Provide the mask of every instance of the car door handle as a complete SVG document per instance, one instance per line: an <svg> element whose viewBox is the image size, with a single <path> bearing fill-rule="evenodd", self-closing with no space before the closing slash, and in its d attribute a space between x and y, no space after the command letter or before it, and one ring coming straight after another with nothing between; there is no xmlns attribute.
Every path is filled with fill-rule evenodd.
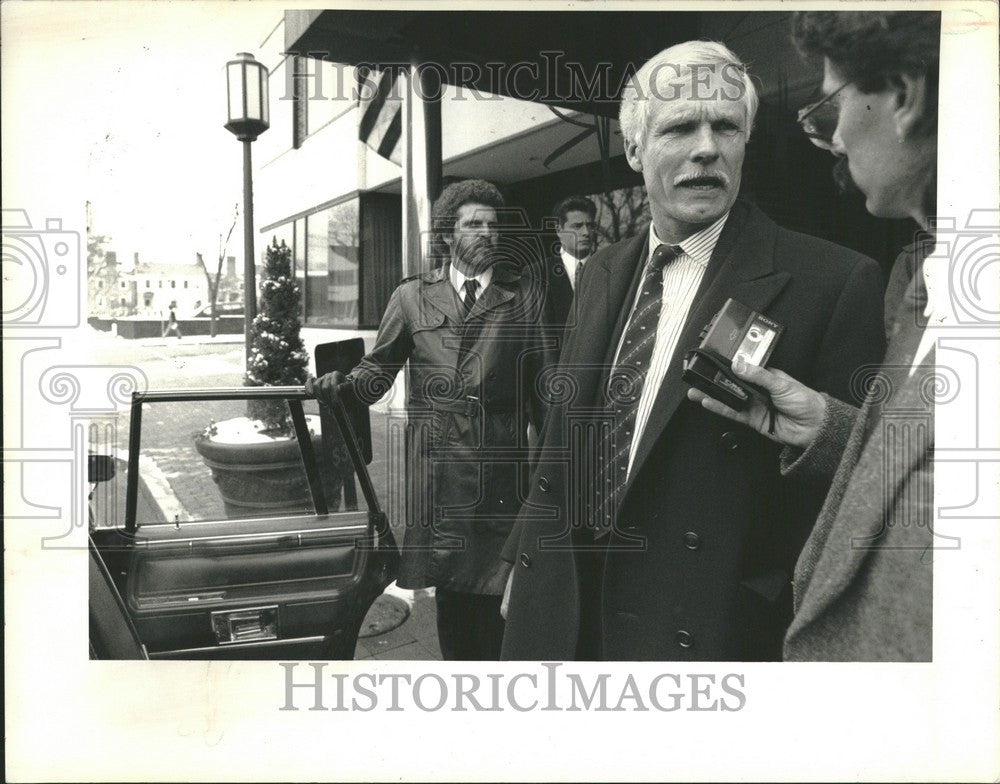
<svg viewBox="0 0 1000 784"><path fill-rule="evenodd" d="M278 607L274 606L250 608L228 611L212 612L212 626L215 633L217 642L221 645L250 641L275 640L278 635Z"/></svg>

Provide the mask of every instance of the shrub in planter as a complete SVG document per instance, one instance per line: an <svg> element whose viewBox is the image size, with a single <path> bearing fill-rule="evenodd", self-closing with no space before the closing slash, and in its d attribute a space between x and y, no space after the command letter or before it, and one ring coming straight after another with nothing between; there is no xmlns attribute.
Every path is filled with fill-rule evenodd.
<svg viewBox="0 0 1000 784"><path fill-rule="evenodd" d="M195 439L195 446L210 469L230 518L302 512L312 508L310 493L301 464L299 448L287 404L284 400L252 400L247 402L247 416L213 424ZM291 273L291 250L283 243L274 242L267 248L259 313L251 324L249 358L244 386L300 386L306 381L308 357L300 336L299 309L299 288ZM308 417L314 451L321 448L318 418ZM329 481L324 470L324 484Z"/></svg>
<svg viewBox="0 0 1000 784"><path fill-rule="evenodd" d="M264 273L261 289L259 312L251 326L249 360L244 382L244 386L296 386L305 384L307 376L308 355L301 340L299 315L300 290L291 273L291 250L283 241L279 244L274 238L267 249ZM279 435L291 435L292 426L286 404L273 401L248 401L248 413L251 419L260 419L264 425L264 431Z"/></svg>

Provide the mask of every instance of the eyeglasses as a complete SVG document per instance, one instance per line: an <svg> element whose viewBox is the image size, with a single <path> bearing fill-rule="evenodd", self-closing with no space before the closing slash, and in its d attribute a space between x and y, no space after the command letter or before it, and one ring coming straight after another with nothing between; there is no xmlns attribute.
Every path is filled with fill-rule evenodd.
<svg viewBox="0 0 1000 784"><path fill-rule="evenodd" d="M839 87L819 100L801 108L798 112L797 121L803 131L817 147L828 150L832 149L832 138L837 126L839 111L839 106L831 101L851 82L847 81Z"/></svg>

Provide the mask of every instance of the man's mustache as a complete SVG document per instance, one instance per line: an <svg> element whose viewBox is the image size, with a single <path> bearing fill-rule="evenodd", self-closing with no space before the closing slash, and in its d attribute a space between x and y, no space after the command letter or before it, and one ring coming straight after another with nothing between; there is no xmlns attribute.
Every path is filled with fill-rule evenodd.
<svg viewBox="0 0 1000 784"><path fill-rule="evenodd" d="M703 171L701 172L694 172L678 175L674 180L673 184L675 187L686 185L704 185L708 184L723 187L728 187L730 183L730 179L728 175L721 171Z"/></svg>

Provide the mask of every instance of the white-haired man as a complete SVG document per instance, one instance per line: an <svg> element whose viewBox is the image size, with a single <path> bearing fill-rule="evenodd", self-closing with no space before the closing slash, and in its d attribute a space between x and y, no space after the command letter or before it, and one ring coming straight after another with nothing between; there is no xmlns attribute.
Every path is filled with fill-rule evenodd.
<svg viewBox="0 0 1000 784"><path fill-rule="evenodd" d="M745 152L758 102L754 86L736 55L719 43L696 41L669 47L642 67L622 96L621 124L628 165L641 174L649 196L652 224L648 232L605 248L587 262L580 291L579 324L567 334L559 371L573 377L573 393L553 399L527 501L504 550L512 564L503 657L509 659L707 660L777 660L791 612L790 574L822 500L823 488L786 487L780 478L778 447L762 435L738 429L688 401L681 376L684 353L698 345L700 331L730 297L786 327L768 364L846 400L856 368L878 360L884 344L880 275L874 261L830 243L781 229L755 207L737 198Z"/></svg>

